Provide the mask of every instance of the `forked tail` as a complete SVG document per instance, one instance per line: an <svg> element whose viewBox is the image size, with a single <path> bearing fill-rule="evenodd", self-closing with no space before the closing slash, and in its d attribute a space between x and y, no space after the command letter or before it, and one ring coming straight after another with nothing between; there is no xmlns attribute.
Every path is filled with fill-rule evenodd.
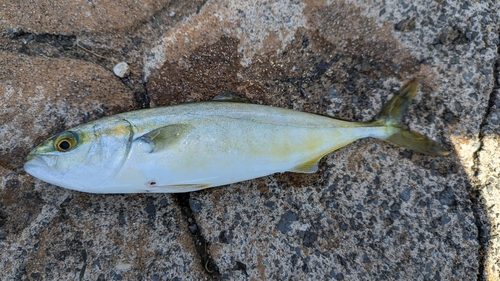
<svg viewBox="0 0 500 281"><path fill-rule="evenodd" d="M378 126L382 126L391 127L393 134L388 137L382 139L388 142L400 146L405 147L417 152L429 155L438 156L444 156L449 154L450 152L441 147L438 143L416 132L411 131L402 124L402 118L408 107L411 103L417 91L419 78L415 78L404 85L400 89L383 108L377 116L373 119L371 124Z"/></svg>

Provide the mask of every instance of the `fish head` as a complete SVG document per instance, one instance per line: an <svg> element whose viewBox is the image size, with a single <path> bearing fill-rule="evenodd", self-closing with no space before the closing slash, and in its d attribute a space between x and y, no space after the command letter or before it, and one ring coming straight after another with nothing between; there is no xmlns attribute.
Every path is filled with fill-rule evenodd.
<svg viewBox="0 0 500 281"><path fill-rule="evenodd" d="M28 154L24 167L25 171L33 176L51 184L78 191L99 193L103 185L114 178L126 159L129 152L133 134L132 126L127 120L112 117L108 117L82 125L60 133L46 140L36 147Z"/></svg>

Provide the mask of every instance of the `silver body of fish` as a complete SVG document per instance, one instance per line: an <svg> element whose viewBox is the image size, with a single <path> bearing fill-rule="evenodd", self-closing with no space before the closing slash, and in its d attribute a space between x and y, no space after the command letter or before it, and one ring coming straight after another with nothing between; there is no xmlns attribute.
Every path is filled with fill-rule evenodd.
<svg viewBox="0 0 500 281"><path fill-rule="evenodd" d="M169 193L193 191L251 179L285 171L311 173L317 171L319 160L325 155L361 138L372 137L410 148L415 151L432 155L444 155L448 153L435 142L422 135L406 129L400 122L402 116L416 92L418 80L414 79L403 87L371 122L365 123L345 121L330 117L275 107L227 101L192 103L133 111L107 117L81 125L50 138L31 151L24 166L28 173L44 181L63 187L84 192L99 193L133 193L156 192Z"/></svg>

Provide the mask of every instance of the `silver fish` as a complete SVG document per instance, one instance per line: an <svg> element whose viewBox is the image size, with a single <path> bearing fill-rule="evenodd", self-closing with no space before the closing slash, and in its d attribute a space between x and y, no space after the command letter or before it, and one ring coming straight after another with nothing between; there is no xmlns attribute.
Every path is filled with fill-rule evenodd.
<svg viewBox="0 0 500 281"><path fill-rule="evenodd" d="M30 152L24 167L28 173L48 183L83 192L98 193L186 192L224 185L286 171L302 173L313 173L317 171L319 160L326 155L361 138L373 137L429 155L443 156L449 153L434 141L418 133L406 129L401 123L402 116L417 92L418 80L414 79L403 86L372 121L366 123L346 121L330 117L281 108L236 102L201 102L139 110L106 117L62 132L45 141Z"/></svg>

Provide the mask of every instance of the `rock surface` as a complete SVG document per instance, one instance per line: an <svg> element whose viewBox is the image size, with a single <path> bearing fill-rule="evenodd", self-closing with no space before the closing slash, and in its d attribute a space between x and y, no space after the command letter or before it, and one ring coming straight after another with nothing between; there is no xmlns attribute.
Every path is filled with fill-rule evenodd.
<svg viewBox="0 0 500 281"><path fill-rule="evenodd" d="M1 3L0 8L0 89L3 98L0 107L0 255L0 270L8 280L194 280L211 279L234 280L500 280L499 206L500 194L500 142L498 38L499 4L493 1L366 1L362 0L308 1L210 1L126 1L119 4L112 1L76 1L57 5L49 1ZM228 90L245 96L253 102L336 116L348 120L369 121L404 81L414 76L422 77L421 89L405 120L409 127L443 143L453 153L447 157L428 157L372 139L360 140L325 157L317 174L286 173L189 194L90 195L66 190L29 177L22 169L25 155L42 140L62 130L107 115L139 108L206 100ZM120 79L113 74L113 66L123 60L131 66L130 76Z"/></svg>

